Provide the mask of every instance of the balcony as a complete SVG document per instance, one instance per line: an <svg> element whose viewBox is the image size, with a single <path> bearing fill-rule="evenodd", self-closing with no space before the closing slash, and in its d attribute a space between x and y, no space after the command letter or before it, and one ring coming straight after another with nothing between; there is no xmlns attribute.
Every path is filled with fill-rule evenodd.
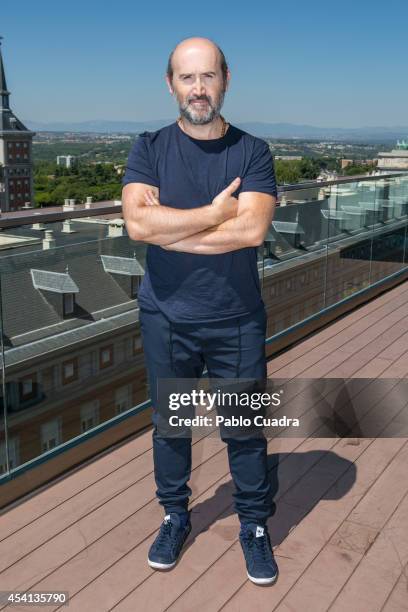
<svg viewBox="0 0 408 612"><path fill-rule="evenodd" d="M157 573L146 565L147 552L163 516L155 497L150 430L141 433L64 475L10 508L2 517L0 532L2 550L0 579L2 589L59 590L70 591L70 610L138 610L144 608L154 611L211 610L403 610L406 602L406 565L408 561L408 483L406 477L408 457L408 429L393 437L401 422L398 415L408 397L398 393L399 382L408 375L408 284L402 283L268 361L268 376L283 378L309 377L354 378L363 382L370 376L389 382L389 392L373 403L377 415L382 415L371 438L314 437L306 439L278 437L269 440L269 468L274 491L275 511L268 524L280 573L275 586L260 589L247 580L238 538L238 522L231 505L232 486L225 444L211 435L194 441L191 503L193 528L178 566L169 573Z"/></svg>
<svg viewBox="0 0 408 612"><path fill-rule="evenodd" d="M156 573L148 567L145 557L163 516L155 498L148 391L138 327L137 287L145 265L145 246L128 240L119 223L104 215L77 221L48 220L43 230L14 221L2 234L8 246L0 251L3 343L2 501L0 590L69 591L71 610L137 610L142 605L150 610L245 610L249 607L260 610L402 610L406 604L408 488L406 481L408 431L402 414L408 398L403 384L408 376L407 181L404 175L355 182L289 189L280 194L280 204L263 247L258 249L259 271L268 318L267 348L269 378L289 380L338 379L340 391L345 381L354 380L362 387L383 380L382 394L373 396L371 417L360 414L345 438L334 428L301 439L282 434L269 439L269 464L275 507L268 524L280 573L277 583L269 589L255 587L246 578L231 495L233 490L224 443L209 435L193 440L192 505L193 530L179 565L171 573ZM301 395L290 404L294 411L311 409Z"/></svg>

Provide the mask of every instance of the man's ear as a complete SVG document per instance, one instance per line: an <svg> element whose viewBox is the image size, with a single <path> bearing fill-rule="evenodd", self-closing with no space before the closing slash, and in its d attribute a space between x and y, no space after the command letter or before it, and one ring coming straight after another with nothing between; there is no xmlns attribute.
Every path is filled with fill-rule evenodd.
<svg viewBox="0 0 408 612"><path fill-rule="evenodd" d="M228 89L231 76L231 74L229 70L230 69L227 69L226 82L225 86L225 90L227 90Z"/></svg>
<svg viewBox="0 0 408 612"><path fill-rule="evenodd" d="M172 84L167 74L166 73L165 78L170 94L173 95L174 95L174 91L172 85Z"/></svg>

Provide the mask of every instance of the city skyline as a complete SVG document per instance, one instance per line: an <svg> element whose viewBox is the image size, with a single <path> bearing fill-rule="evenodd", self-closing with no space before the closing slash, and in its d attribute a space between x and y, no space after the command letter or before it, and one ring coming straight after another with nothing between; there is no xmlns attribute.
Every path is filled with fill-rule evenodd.
<svg viewBox="0 0 408 612"><path fill-rule="evenodd" d="M251 122L303 124L323 128L395 127L408 125L406 112L408 88L403 76L406 70L404 32L408 9L401 0L389 0L386 13L383 3L362 1L357 4L346 0L334 16L328 13L326 3L316 0L307 6L297 1L285 8L283 2L257 2L244 12L237 4L218 5L211 0L203 8L186 10L160 2L152 6L137 7L125 0L118 14L112 6L102 8L93 0L81 4L75 0L67 7L55 7L47 0L38 5L20 3L26 17L23 21L10 1L3 4L2 49L13 110L25 121L44 123L65 122L72 123L95 120L126 121L149 121L176 116L178 110L165 85L164 74L169 52L179 40L192 35L209 36L224 49L232 74L231 85L225 99L224 114L234 123Z"/></svg>

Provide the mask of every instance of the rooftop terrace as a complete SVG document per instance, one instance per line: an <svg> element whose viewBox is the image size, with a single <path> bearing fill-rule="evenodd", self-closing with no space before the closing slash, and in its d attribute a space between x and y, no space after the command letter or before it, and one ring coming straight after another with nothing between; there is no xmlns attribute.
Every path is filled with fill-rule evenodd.
<svg viewBox="0 0 408 612"><path fill-rule="evenodd" d="M211 435L193 441L192 504L193 529L179 564L169 573L154 572L146 563L147 552L162 519L162 510L156 501L150 428L96 457L9 507L1 519L0 590L70 591L70 611L132 611L144 609L151 611L265 611L396 612L407 610L408 567L408 433L398 419L407 397L400 394L401 385L408 376L408 285L406 281L333 321L268 361L269 378L321 378L360 379L363 387L370 378L383 379L388 392L373 403L374 415L372 437L311 437L306 439L278 436L269 441L269 469L274 491L275 511L268 524L280 574L275 585L264 589L248 582L238 538L238 520L232 509L232 486L225 444Z"/></svg>

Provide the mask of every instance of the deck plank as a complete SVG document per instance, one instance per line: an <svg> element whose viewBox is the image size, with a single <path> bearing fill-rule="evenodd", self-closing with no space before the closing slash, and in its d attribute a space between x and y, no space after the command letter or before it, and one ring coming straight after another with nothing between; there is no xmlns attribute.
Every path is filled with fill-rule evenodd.
<svg viewBox="0 0 408 612"><path fill-rule="evenodd" d="M407 610L408 532L408 437L393 437L400 426L399 415L404 402L396 379L408 377L408 283L402 283L335 321L269 361L268 376L289 381L299 378L339 378L339 385L330 389L322 402L335 399L342 388L342 378L360 378L356 393L364 392L369 400L352 415L360 420L354 434L358 436L359 426L371 436L364 438L323 438L323 428L309 439L280 436L268 441L270 478L276 488L275 511L268 524L280 573L277 583L267 590L248 582L238 538L239 524L231 499L233 490L225 444L214 435L193 440L192 503L193 530L178 566L170 573L155 572L146 564L147 551L158 530L164 512L155 499L151 429L72 471L11 507L0 520L0 589L29 588L36 590L67 589L71 595L70 610L103 612L112 608L122 611L144 608L154 611L224 610L297 612L301 609L337 612L359 609L392 612ZM314 409L301 387L288 401L286 412L308 418ZM384 378L381 397L367 387L370 378ZM388 566L378 580L379 558Z"/></svg>
<svg viewBox="0 0 408 612"><path fill-rule="evenodd" d="M293 585L301 574L330 538L342 521L376 478L379 473L371 471L371 480L359 481L360 494L350 494L347 500L337 506L338 493L350 487L352 467L340 474L335 470L342 470L338 457L351 461L355 459L357 466L361 463L365 464L365 453L370 445L369 441L364 441L360 446L346 445L344 439L334 447L332 453L321 460L321 468L316 467L306 474L306 480L319 469L319 477L314 484L313 499L305 499L302 492L297 500L296 496L300 483L298 482L278 501L278 512L268 522L276 559L280 569L280 575L273 588L260 589L246 579L242 554L239 544L235 545L223 558L209 569L205 576L205 584L201 585L204 575L196 586L210 609L216 610L225 604L225 610L236 610L238 604L244 609L272 610ZM215 574L226 576L232 555L241 559L241 584L239 590L233 590L233 586L228 581L214 593L209 587ZM298 508L300 520L282 541L274 536L287 514L293 514L293 508ZM326 504L314 503L316 496L316 487L320 487L320 497L325 496ZM389 446L392 454L396 453L405 442L398 440L399 443ZM389 461L389 454L383 453L383 458ZM381 471L384 465L380 462L376 464ZM183 600L191 595L186 591ZM378 439L371 444L382 442ZM367 457L368 464L372 452ZM187 599L191 605L193 599ZM329 500L331 507L327 508Z"/></svg>
<svg viewBox="0 0 408 612"><path fill-rule="evenodd" d="M408 299L408 283L402 283L390 291L383 294L367 303L362 305L331 323L323 329L314 333L307 338L299 341L296 345L280 354L276 357L269 360L268 365L268 375L274 374L281 368L297 358L301 357L313 348L324 345L324 343L333 337L340 334L352 325L361 321L368 315L373 314L380 320L383 312L388 312L395 299L402 297L402 303ZM375 321L371 324L375 325Z"/></svg>
<svg viewBox="0 0 408 612"><path fill-rule="evenodd" d="M403 569L400 576L398 580L380 612L408 612L408 563Z"/></svg>

